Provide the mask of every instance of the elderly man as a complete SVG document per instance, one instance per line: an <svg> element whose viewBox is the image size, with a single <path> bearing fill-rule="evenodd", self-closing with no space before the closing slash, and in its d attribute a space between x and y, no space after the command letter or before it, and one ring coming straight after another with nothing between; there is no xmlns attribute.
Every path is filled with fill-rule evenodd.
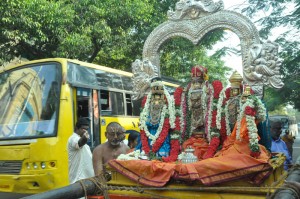
<svg viewBox="0 0 300 199"><path fill-rule="evenodd" d="M125 130L119 123L115 122L112 122L107 125L105 135L107 139L107 142L96 147L93 152L93 166L95 174L96 175L97 175L101 174L104 170L105 169L104 165L106 165L109 160L115 159L121 154L126 154L130 148L122 142L125 138Z"/></svg>
<svg viewBox="0 0 300 199"><path fill-rule="evenodd" d="M272 141L271 151L274 152L285 153L283 154L287 157L286 158L284 165L284 169L286 170L288 169L288 165L291 164L292 160L291 156L285 143L280 137L280 136L282 129L282 124L280 120L271 121L273 120L270 121L270 129L271 133Z"/></svg>

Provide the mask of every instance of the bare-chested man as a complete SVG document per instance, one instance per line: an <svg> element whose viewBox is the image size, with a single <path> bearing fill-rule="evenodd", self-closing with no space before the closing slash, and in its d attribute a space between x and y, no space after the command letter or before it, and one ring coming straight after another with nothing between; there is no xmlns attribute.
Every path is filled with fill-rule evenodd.
<svg viewBox="0 0 300 199"><path fill-rule="evenodd" d="M122 142L125 138L125 130L119 123L115 122L111 122L107 127L106 130L105 135L107 139L107 142L96 147L93 152L93 166L95 174L96 175L98 175L102 173L105 168L105 164L110 160L117 158L120 154L125 154L128 152L129 148L127 145Z"/></svg>

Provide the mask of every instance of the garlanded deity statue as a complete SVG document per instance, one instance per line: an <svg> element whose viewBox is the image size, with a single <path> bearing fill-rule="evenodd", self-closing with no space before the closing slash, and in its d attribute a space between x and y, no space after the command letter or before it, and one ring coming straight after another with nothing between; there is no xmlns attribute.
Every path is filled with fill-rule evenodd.
<svg viewBox="0 0 300 199"><path fill-rule="evenodd" d="M223 89L220 95L220 97L218 103L218 109L219 109L217 117L218 119L217 126L220 131L221 135L221 143L223 143L227 136L228 135L230 135L232 131L237 120L237 117L240 111L240 99L242 94L243 84L242 85L243 77L236 71L234 71L229 80L230 82L230 87Z"/></svg>
<svg viewBox="0 0 300 199"><path fill-rule="evenodd" d="M241 93L242 85L243 78L242 77L236 70L232 75L229 80L231 84L230 91L230 95L228 100L226 104L225 111L226 111L225 114L229 121L230 129L231 132L233 128L237 119L237 116L239 112L240 106L240 101L239 101Z"/></svg>
<svg viewBox="0 0 300 199"><path fill-rule="evenodd" d="M205 81L207 78L208 80L207 73L207 69L201 66L196 66L192 68L191 75L192 80L188 92L188 109L191 113L191 124L190 131L189 133L193 132L197 129L203 128L205 124L206 102L207 101L206 97L207 97L206 93L202 93L206 91L202 89L206 88Z"/></svg>
<svg viewBox="0 0 300 199"><path fill-rule="evenodd" d="M260 155L261 151L258 143L259 139L258 133L257 126L258 123L265 120L266 118L266 111L265 107L262 102L257 96L253 95L253 93L250 86L246 85L244 87L244 91L241 98L241 108L240 112L238 116L237 123L235 131L237 141L238 140L248 140L251 153L249 154L253 157L257 157Z"/></svg>
<svg viewBox="0 0 300 199"><path fill-rule="evenodd" d="M142 103L142 110L140 116L140 126L141 146L143 151L148 155L150 159L156 158L165 161L175 161L177 158L179 150L179 137L173 129L175 128L175 108L173 99L164 87L163 83L160 78L156 77L151 80L151 90L148 94L144 99Z"/></svg>
<svg viewBox="0 0 300 199"><path fill-rule="evenodd" d="M175 103L176 109L176 114L179 118L180 127L180 131L182 132L181 140L183 144L183 147L187 147L191 145L189 143L193 142L197 140L199 146L203 146L200 153L198 150L202 147L195 149L195 154L201 154L197 159L209 158L213 156L217 149L219 145L219 131L216 127L216 121L217 109L216 102L219 97L219 94L223 88L221 81L214 81L210 84L207 80L208 80L207 69L202 66L194 66L191 71L191 81L185 89L181 88L177 88L174 94ZM202 149L207 149L207 152L204 154ZM201 133L201 139L194 139L198 138Z"/></svg>

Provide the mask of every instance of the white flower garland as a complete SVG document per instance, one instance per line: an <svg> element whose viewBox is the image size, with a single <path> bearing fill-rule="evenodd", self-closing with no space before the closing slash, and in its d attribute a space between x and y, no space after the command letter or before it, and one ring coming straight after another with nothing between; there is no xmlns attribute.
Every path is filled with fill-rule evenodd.
<svg viewBox="0 0 300 199"><path fill-rule="evenodd" d="M223 88L221 92L220 93L217 105L217 108L218 112L217 110L216 123L217 129L219 129L220 131L221 127L221 118L223 110L222 111L223 100L224 102L226 88Z"/></svg>
<svg viewBox="0 0 300 199"><path fill-rule="evenodd" d="M213 102L214 94L214 90L212 86L212 85L209 84L208 86L209 98L208 109L206 109L205 117L207 122L207 129L206 127L207 137L209 141L211 141L211 137L214 137L212 136L216 134L214 132L210 133L212 120L212 112Z"/></svg>
<svg viewBox="0 0 300 199"><path fill-rule="evenodd" d="M179 137L179 134L171 134L170 137L172 139L179 139L180 135Z"/></svg>
<svg viewBox="0 0 300 199"><path fill-rule="evenodd" d="M228 115L229 117L228 105L226 102L225 108L224 112L225 110L225 117L226 127L226 131L227 135L230 135L231 133L231 129L229 123L229 119Z"/></svg>
<svg viewBox="0 0 300 199"><path fill-rule="evenodd" d="M236 139L241 140L240 135L240 130L242 117L245 115L246 117L247 126L250 144L252 146L257 145L258 143L258 137L257 130L258 132L257 126L255 122L255 119L258 119L260 121L264 121L266 117L266 110L264 106L260 100L257 97L253 96L251 98L247 98L246 102L241 106L241 111L238 117L237 125L238 124L237 128ZM247 115L245 114L245 110L247 106L248 106L254 109L255 108L257 112L256 115L256 116Z"/></svg>
<svg viewBox="0 0 300 199"><path fill-rule="evenodd" d="M263 121L266 120L266 109L264 105L261 100L257 98L256 102L257 110L257 118L259 121Z"/></svg>
<svg viewBox="0 0 300 199"><path fill-rule="evenodd" d="M140 150L136 150L127 154L120 154L117 158L117 160L136 160L140 159L141 156L145 156L145 152L143 151L141 152Z"/></svg>
<svg viewBox="0 0 300 199"><path fill-rule="evenodd" d="M164 105L162 110L158 129L157 130L155 135L152 135L149 131L146 122L148 120L150 105L152 94L151 92L148 93L145 105L140 115L140 129L145 131L146 136L150 139L151 139L151 143L149 144L153 145L155 143L159 136L163 128L165 117L167 113L169 116L169 120L170 126L171 128L175 128L175 107L174 100L167 91L161 81L159 81L151 83L151 87L156 86L163 86L164 92L165 97L167 98L168 106Z"/></svg>
<svg viewBox="0 0 300 199"><path fill-rule="evenodd" d="M244 114L246 106L250 106L252 108L254 107L253 100L251 98L247 98L245 103L243 105L242 102L241 98L240 100L240 105L241 109L239 110L241 110L237 119L237 123L236 138L237 140L241 140L240 135L241 121L245 113Z"/></svg>
<svg viewBox="0 0 300 199"><path fill-rule="evenodd" d="M207 86L208 85L209 85L208 81L206 81L205 80L204 85L202 89L202 94L201 98L202 110L204 111L204 115L206 115L205 111L207 111L207 92L210 92L206 89L208 89Z"/></svg>
<svg viewBox="0 0 300 199"><path fill-rule="evenodd" d="M254 116L246 115L247 128L248 130L249 141L251 148L254 146L258 146L258 136L257 132L258 130L255 122L255 118Z"/></svg>
<svg viewBox="0 0 300 199"><path fill-rule="evenodd" d="M179 108L180 112L180 131L183 132L185 131L185 120L186 116L184 115L187 114L183 112L185 101L185 94L183 91L181 95L181 99L180 110Z"/></svg>

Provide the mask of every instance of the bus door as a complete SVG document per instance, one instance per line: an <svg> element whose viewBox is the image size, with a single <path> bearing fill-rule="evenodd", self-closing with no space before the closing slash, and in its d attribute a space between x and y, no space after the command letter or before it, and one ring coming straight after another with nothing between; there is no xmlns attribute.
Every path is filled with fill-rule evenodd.
<svg viewBox="0 0 300 199"><path fill-rule="evenodd" d="M99 143L99 133L99 117L98 98L98 94L97 90L85 88L77 88L76 95L76 104L75 102L77 109L76 113L77 118L86 118L90 121L90 125L89 132L90 138L87 143L91 148L92 149L98 145Z"/></svg>

